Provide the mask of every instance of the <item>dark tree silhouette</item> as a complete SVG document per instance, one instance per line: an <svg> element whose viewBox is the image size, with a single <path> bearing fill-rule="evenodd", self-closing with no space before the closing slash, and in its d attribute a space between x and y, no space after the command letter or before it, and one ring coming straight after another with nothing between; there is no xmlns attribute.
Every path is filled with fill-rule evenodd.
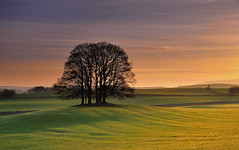
<svg viewBox="0 0 239 150"><path fill-rule="evenodd" d="M16 95L16 91L14 90L5 89L2 91L0 91L0 98L10 98Z"/></svg>
<svg viewBox="0 0 239 150"><path fill-rule="evenodd" d="M239 87L235 86L233 88L232 86L229 90L229 94L232 95L239 95Z"/></svg>
<svg viewBox="0 0 239 150"><path fill-rule="evenodd" d="M54 91L54 89L52 88L40 86L35 86L37 87L34 87L28 90L28 93L32 94L35 93L42 93Z"/></svg>
<svg viewBox="0 0 239 150"><path fill-rule="evenodd" d="M135 81L134 74L132 71L132 67L128 60L128 56L124 50L118 46L105 42L101 42L99 43L87 43L81 44L75 47L71 52L65 65L64 72L62 76L55 85L55 89L56 88L61 99L72 99L81 98L81 104L92 104L92 98L95 98L97 104L103 103L107 103L105 98L112 96L112 97L121 98L133 96L134 90L129 85L133 85Z"/></svg>

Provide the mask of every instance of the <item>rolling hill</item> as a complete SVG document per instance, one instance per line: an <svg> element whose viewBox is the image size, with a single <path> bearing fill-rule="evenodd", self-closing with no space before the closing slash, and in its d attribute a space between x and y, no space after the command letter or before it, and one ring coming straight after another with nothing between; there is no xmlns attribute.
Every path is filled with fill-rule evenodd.
<svg viewBox="0 0 239 150"><path fill-rule="evenodd" d="M203 84L213 84L217 83L228 84L232 84L239 85L239 79L230 79L228 80L223 80L209 81L201 83Z"/></svg>
<svg viewBox="0 0 239 150"><path fill-rule="evenodd" d="M66 150L85 149L123 150L142 149L205 149L238 149L239 136L238 121L239 108L220 109L222 108L210 109L180 108L168 108L148 106L129 106L102 107L66 107L47 109L24 114L0 116L0 144L2 149L46 149L57 150L62 149Z"/></svg>
<svg viewBox="0 0 239 150"><path fill-rule="evenodd" d="M230 84L218 83L214 83L212 84L198 84L192 85L180 86L177 88L207 88L208 86L209 85L211 89L212 88L229 88L235 86L239 86L236 84Z"/></svg>

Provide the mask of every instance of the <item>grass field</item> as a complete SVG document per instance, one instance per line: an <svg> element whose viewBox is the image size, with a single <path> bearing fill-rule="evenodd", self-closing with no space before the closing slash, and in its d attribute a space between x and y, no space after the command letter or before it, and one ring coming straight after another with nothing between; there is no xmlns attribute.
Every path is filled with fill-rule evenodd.
<svg viewBox="0 0 239 150"><path fill-rule="evenodd" d="M35 99L31 98L27 99L29 98L25 99L14 99L0 100L0 112L3 111L19 111L36 110L41 110L50 108L54 108L65 107L74 105L79 104L79 102L78 100L74 100L66 101L60 100L56 98L37 98Z"/></svg>
<svg viewBox="0 0 239 150"><path fill-rule="evenodd" d="M213 93L211 93L205 88L164 88L160 89L136 89L135 93L137 94L141 94L159 95L213 95ZM225 94L228 94L228 89L226 88L212 88L213 91Z"/></svg>
<svg viewBox="0 0 239 150"><path fill-rule="evenodd" d="M231 101L235 101L235 103L239 101L239 97L235 96L136 96L135 98L119 100L114 99L110 99L109 102L117 104L126 104L124 105L130 104L135 105L133 104L142 105L159 105L172 104L191 103L197 103L210 102L214 102Z"/></svg>
<svg viewBox="0 0 239 150"><path fill-rule="evenodd" d="M136 90L136 94L144 94L161 95L212 95L212 93L209 93L207 89L205 88L164 88L162 89L138 89Z"/></svg>
<svg viewBox="0 0 239 150"><path fill-rule="evenodd" d="M110 99L109 102L121 104L109 107L70 107L81 102L77 100L73 101L64 101L54 98L22 99L0 100L0 111L10 111L37 110L29 113L10 115L4 115L0 116L0 149L14 149L35 149L39 150L46 149L60 150L97 149L164 149L223 149L239 149L239 104L215 105L207 105L180 107L165 107L145 106L149 105L171 104L180 103L229 101L238 101L239 97L217 96L168 96L164 97L156 96L136 96L135 98L123 100Z"/></svg>

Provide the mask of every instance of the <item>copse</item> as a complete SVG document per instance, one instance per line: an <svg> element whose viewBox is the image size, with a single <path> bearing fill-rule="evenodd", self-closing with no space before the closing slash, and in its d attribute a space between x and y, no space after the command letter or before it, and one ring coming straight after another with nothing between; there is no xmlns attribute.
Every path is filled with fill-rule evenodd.
<svg viewBox="0 0 239 150"><path fill-rule="evenodd" d="M14 90L5 89L1 91L0 92L0 98L10 98L15 96L16 95L16 91Z"/></svg>
<svg viewBox="0 0 239 150"><path fill-rule="evenodd" d="M39 93L51 92L54 91L54 88L49 87L37 86L35 87L34 87L28 90L29 95L30 94Z"/></svg>
<svg viewBox="0 0 239 150"><path fill-rule="evenodd" d="M229 94L232 95L239 95L239 87L235 86L233 88L232 86L229 90Z"/></svg>
<svg viewBox="0 0 239 150"><path fill-rule="evenodd" d="M81 104L92 104L93 97L96 101L96 104L107 103L106 101L107 97L113 97L120 98L129 97L133 96L134 89L129 87L135 83L135 75L132 71L132 66L129 62L128 57L126 53L123 49L116 45L110 43L104 42L98 43L87 43L81 44L75 47L70 53L70 55L66 61L64 71L62 76L55 85L54 85L61 99L72 99L81 98Z"/></svg>

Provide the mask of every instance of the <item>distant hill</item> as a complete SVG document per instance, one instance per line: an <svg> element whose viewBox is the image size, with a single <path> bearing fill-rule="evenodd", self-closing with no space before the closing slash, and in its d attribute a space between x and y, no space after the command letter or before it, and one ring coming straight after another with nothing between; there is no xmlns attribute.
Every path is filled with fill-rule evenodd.
<svg viewBox="0 0 239 150"><path fill-rule="evenodd" d="M207 84L200 84L192 85L180 86L177 88L207 88L209 84L210 86L210 88L229 88L235 86L239 86L239 85L235 84L229 84L219 83L215 83L211 84L209 83Z"/></svg>
<svg viewBox="0 0 239 150"><path fill-rule="evenodd" d="M165 89L166 87L157 86L155 87L135 87L135 89Z"/></svg>
<svg viewBox="0 0 239 150"><path fill-rule="evenodd" d="M17 93L23 93L30 89L31 88L33 87L25 87L11 86L0 86L0 90L5 89L12 89L16 90Z"/></svg>
<svg viewBox="0 0 239 150"><path fill-rule="evenodd" d="M214 83L218 84L216 83L224 84L228 84L239 85L239 79L231 79L229 80L224 80L210 81L200 83L202 84L216 84Z"/></svg>

